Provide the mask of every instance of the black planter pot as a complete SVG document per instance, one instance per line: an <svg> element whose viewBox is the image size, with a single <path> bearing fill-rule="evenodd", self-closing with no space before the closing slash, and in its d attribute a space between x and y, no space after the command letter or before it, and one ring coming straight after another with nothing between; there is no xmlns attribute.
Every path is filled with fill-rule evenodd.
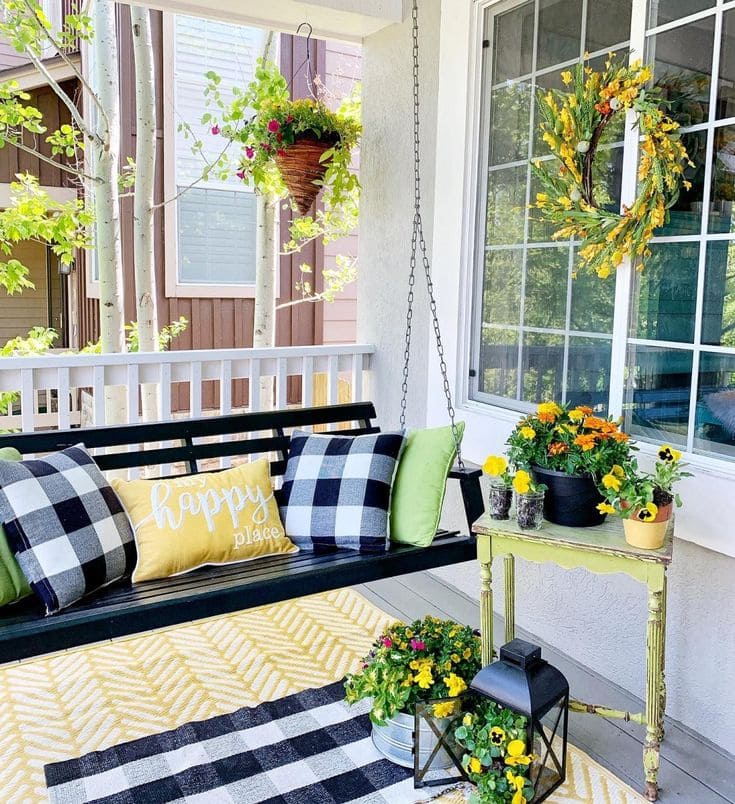
<svg viewBox="0 0 735 804"><path fill-rule="evenodd" d="M593 479L586 475L570 475L559 471L533 466L531 470L535 482L544 484L547 488L544 503L544 516L549 522L572 527L587 527L599 525L604 521L606 515L599 512L596 507L603 499Z"/></svg>

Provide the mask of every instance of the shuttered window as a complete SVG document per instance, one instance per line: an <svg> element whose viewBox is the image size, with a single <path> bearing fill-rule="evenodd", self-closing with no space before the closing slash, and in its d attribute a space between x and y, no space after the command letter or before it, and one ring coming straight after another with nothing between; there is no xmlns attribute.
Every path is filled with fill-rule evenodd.
<svg viewBox="0 0 735 804"><path fill-rule="evenodd" d="M174 25L174 84L176 189L180 192L201 177L205 159L211 164L227 144L224 139L211 133L209 126L203 126L200 121L206 111L204 90L207 84L206 73L211 70L222 77L221 88L224 99L230 99L233 86L244 87L253 79L257 58L262 54L266 35L264 30L176 14ZM178 281L183 284L202 284L251 285L255 277L256 197L235 175L223 180L218 178L200 182L177 199ZM182 122L188 125L196 138L202 141L201 153L192 153L192 136L186 137L180 126Z"/></svg>

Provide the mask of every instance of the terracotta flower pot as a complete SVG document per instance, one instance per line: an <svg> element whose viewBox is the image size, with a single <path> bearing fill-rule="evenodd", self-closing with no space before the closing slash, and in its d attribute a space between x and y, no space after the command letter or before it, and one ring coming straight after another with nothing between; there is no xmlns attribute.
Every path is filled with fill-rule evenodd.
<svg viewBox="0 0 735 804"><path fill-rule="evenodd" d="M668 504L659 508L657 515L652 521L643 521L637 518L637 512L630 517L623 520L624 531L626 542L632 546L644 549L656 550L663 546L671 515L672 505Z"/></svg>
<svg viewBox="0 0 735 804"><path fill-rule="evenodd" d="M275 160L290 194L296 205L300 215L305 215L312 206L321 189L319 182L323 179L329 160L322 162L320 160L324 152L335 145L335 138L318 140L314 137L303 136L299 138L291 145L283 150L282 154L276 156Z"/></svg>

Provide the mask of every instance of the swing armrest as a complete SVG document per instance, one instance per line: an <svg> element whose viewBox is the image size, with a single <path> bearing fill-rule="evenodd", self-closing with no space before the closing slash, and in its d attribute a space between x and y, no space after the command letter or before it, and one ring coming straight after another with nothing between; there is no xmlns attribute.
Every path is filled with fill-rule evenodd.
<svg viewBox="0 0 735 804"><path fill-rule="evenodd" d="M468 528L469 533L474 522L484 513L485 509L480 482L482 470L478 468L454 466L449 474L450 478L459 480L460 486Z"/></svg>

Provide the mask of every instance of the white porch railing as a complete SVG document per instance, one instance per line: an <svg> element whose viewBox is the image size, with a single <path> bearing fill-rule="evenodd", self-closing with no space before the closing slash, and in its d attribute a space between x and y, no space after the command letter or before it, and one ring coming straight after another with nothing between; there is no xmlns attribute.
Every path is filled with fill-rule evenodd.
<svg viewBox="0 0 735 804"><path fill-rule="evenodd" d="M363 400L363 377L374 351L373 345L343 345L211 350L118 354L68 354L0 359L0 391L18 392L20 396L11 415L0 416L0 429L28 432L41 428L60 428L106 424L105 405L106 388L124 388L125 412L115 423L134 423L140 420L140 391L142 384L157 386L160 421L168 420L179 414L196 417L210 413L224 415L237 409L260 410L262 380L272 379L274 408L281 408L291 404L302 406Z"/></svg>

